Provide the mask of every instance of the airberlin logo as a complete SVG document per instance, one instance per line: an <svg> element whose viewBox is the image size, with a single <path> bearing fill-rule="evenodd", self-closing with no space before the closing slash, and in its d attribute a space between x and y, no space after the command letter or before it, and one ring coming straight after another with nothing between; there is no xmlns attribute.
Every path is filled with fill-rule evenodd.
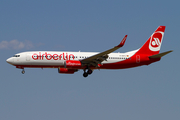
<svg viewBox="0 0 180 120"><path fill-rule="evenodd" d="M35 53L32 55L32 59L37 60L42 60L46 59L47 60L52 60L50 59L55 60L71 60L69 59L74 60L74 56L75 55L66 53L58 54L50 54L46 52L44 54L40 52L38 53L40 54Z"/></svg>
<svg viewBox="0 0 180 120"><path fill-rule="evenodd" d="M154 41L152 41L152 45L154 46L158 46L157 47L161 44L159 38L154 38L153 37Z"/></svg>
<svg viewBox="0 0 180 120"><path fill-rule="evenodd" d="M149 49L152 51L159 51L160 49L163 36L164 32L158 32L160 31L156 32L151 36L149 44Z"/></svg>
<svg viewBox="0 0 180 120"><path fill-rule="evenodd" d="M81 62L79 61L66 61L66 65L69 66L81 66Z"/></svg>

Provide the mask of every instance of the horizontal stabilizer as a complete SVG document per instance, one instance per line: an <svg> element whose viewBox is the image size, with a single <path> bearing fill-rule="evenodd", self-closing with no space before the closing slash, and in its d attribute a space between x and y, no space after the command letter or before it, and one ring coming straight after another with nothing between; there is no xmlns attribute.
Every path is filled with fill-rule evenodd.
<svg viewBox="0 0 180 120"><path fill-rule="evenodd" d="M173 50L172 50L158 54L150 56L148 57L151 58L159 58L171 52L173 52Z"/></svg>

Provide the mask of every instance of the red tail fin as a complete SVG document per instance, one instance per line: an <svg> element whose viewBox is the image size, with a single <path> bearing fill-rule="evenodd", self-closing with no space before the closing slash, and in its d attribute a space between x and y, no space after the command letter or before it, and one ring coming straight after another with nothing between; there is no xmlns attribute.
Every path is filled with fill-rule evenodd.
<svg viewBox="0 0 180 120"><path fill-rule="evenodd" d="M152 55L159 54L160 49L164 34L165 28L165 26L159 26L156 30L146 42L138 51L137 54L147 54Z"/></svg>

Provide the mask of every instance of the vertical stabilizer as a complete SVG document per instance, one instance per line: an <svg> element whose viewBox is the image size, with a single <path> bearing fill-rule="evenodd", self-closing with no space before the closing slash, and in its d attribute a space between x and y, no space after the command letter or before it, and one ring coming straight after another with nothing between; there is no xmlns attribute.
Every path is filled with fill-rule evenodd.
<svg viewBox="0 0 180 120"><path fill-rule="evenodd" d="M138 50L137 54L147 54L152 55L159 54L159 53L161 46L164 34L165 28L165 26L159 26L156 30L150 37L142 47Z"/></svg>

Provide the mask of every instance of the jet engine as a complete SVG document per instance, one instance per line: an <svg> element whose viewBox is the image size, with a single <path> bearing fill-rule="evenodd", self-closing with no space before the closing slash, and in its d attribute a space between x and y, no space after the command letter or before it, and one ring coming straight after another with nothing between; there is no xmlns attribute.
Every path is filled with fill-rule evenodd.
<svg viewBox="0 0 180 120"><path fill-rule="evenodd" d="M61 68L58 68L58 73L69 74L75 74L73 73L77 71L74 69Z"/></svg>

